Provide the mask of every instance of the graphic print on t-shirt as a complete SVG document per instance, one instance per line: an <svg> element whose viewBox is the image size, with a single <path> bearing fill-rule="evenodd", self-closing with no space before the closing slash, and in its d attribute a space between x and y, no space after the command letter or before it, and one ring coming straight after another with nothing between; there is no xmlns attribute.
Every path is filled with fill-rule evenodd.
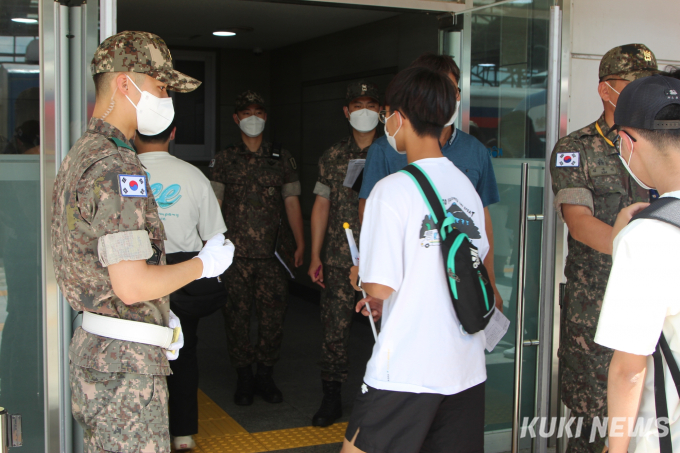
<svg viewBox="0 0 680 453"><path fill-rule="evenodd" d="M181 186L178 184L170 184L164 191L164 186L159 183L151 184L151 189L154 196L159 207L163 209L167 209L177 203L182 197L180 194L181 190ZM150 173L146 172L149 181L151 181Z"/></svg>
<svg viewBox="0 0 680 453"><path fill-rule="evenodd" d="M456 220L454 224L455 228L466 234L471 239L480 239L481 235L479 230L472 218L474 212L460 206L455 198L451 198L448 200L443 200L445 203L453 201L447 210L447 217L454 217ZM423 220L420 232L421 246L428 248L431 246L439 246L440 242L440 238L434 222L431 215L427 214Z"/></svg>

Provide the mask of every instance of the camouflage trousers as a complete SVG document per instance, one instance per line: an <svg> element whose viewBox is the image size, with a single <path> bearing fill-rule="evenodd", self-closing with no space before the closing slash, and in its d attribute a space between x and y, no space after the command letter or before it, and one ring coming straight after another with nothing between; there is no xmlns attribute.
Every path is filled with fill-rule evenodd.
<svg viewBox="0 0 680 453"><path fill-rule="evenodd" d="M284 315L288 300L288 284L286 271L276 258L266 259L252 259L235 257L231 265L223 276L228 295L226 304L223 310L225 319L229 354L232 365L237 368L248 366L255 362L271 367L278 361L282 340ZM258 343L253 347L250 338L251 309L254 303L258 324Z"/></svg>
<svg viewBox="0 0 680 453"><path fill-rule="evenodd" d="M165 376L160 376L115 372L101 372L93 369L79 367L70 362L70 383L72 394L72 412L74 417L84 430L84 451L88 453L113 452L167 453L171 452L168 422L168 394Z"/></svg>
<svg viewBox="0 0 680 453"><path fill-rule="evenodd" d="M597 434L594 442L590 442L590 431L595 417L599 417L601 423L607 415L607 384L609 365L614 351L594 342L596 327L590 327L564 320L561 324L560 343L558 352L559 364L561 398L564 403L572 412L571 417L584 417L582 433L580 437L568 439L567 453L601 453L604 446L604 439Z"/></svg>
<svg viewBox="0 0 680 453"><path fill-rule="evenodd" d="M320 304L321 311L322 343L321 359L319 363L321 370L321 376L322 380L346 382L348 376L349 364L348 352L349 336L356 300L356 293L349 281L349 267L344 268L325 265L323 266L325 288L322 292Z"/></svg>

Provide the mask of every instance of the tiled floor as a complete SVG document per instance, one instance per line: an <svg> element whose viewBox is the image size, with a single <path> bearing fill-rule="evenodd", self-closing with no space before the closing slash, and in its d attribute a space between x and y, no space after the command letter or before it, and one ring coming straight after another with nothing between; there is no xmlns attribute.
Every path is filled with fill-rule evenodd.
<svg viewBox="0 0 680 453"><path fill-rule="evenodd" d="M218 312L200 321L198 347L200 375L200 388L215 406L208 416L209 406L202 404L199 416L201 428L197 440L201 452L232 452L279 451L306 453L338 452L344 435L344 426L350 415L353 401L360 388L367 360L370 356L374 342L369 325L364 319L356 318L352 328L350 342L350 379L343 387L343 416L335 426L326 428L311 428L311 419L320 404L322 395L320 375L317 364L320 354L321 334L318 305L295 297L291 297L284 328L284 337L280 362L275 366L274 377L284 396L284 402L276 405L269 404L256 397L254 404L248 407L236 406L233 401L236 379L236 373L229 363L222 313ZM231 432L224 432L225 420L220 420L209 429L206 418L214 417L221 412L232 420ZM256 324L252 323L251 334L254 342L256 337Z"/></svg>

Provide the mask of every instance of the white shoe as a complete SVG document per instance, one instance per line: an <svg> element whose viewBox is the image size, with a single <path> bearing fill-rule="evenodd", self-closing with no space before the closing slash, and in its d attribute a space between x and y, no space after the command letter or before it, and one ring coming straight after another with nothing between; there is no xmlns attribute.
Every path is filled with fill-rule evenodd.
<svg viewBox="0 0 680 453"><path fill-rule="evenodd" d="M193 440L193 436L189 436L179 436L173 438L173 445L175 449L179 451L186 450L190 450L195 448L197 443Z"/></svg>

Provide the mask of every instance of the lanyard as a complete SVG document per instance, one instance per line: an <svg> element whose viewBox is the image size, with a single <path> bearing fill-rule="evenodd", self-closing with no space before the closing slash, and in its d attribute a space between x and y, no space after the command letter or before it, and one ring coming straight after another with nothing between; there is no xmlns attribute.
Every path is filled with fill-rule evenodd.
<svg viewBox="0 0 680 453"><path fill-rule="evenodd" d="M596 121L595 125L598 132L602 137L610 146L615 147L612 141L605 136L602 131L598 123Z"/></svg>

